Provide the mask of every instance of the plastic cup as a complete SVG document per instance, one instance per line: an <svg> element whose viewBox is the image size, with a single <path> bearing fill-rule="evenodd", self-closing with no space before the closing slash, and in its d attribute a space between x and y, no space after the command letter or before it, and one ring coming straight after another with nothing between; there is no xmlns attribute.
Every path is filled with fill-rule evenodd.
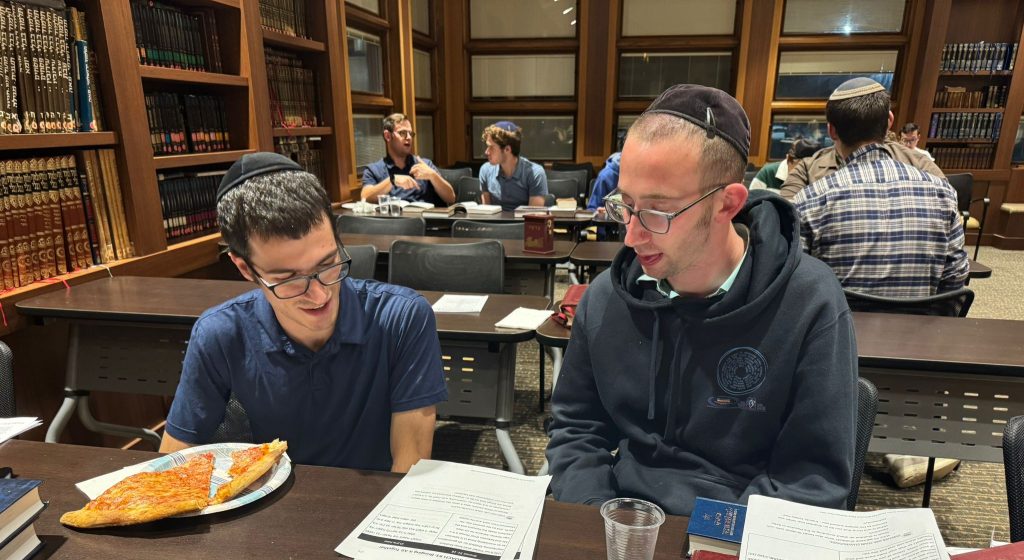
<svg viewBox="0 0 1024 560"><path fill-rule="evenodd" d="M665 514L659 506L644 500L628 498L615 498L604 503L600 510L605 523L607 554L608 560L651 560L654 555L659 529L665 519Z"/></svg>
<svg viewBox="0 0 1024 560"><path fill-rule="evenodd" d="M383 215L389 215L389 210L391 206L391 195L379 195L377 199L377 203L378 205L376 211Z"/></svg>

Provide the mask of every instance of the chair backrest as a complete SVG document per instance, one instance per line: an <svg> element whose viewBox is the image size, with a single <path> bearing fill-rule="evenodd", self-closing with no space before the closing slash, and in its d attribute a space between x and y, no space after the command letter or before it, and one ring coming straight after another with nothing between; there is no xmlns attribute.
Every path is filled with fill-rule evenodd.
<svg viewBox="0 0 1024 560"><path fill-rule="evenodd" d="M472 176L479 177L479 172L484 162L482 161L455 161L451 166L451 168L467 168L471 169Z"/></svg>
<svg viewBox="0 0 1024 560"><path fill-rule="evenodd" d="M452 184L456 194L456 202L479 202L481 191L481 186L479 178L471 176L464 176L456 179Z"/></svg>
<svg viewBox="0 0 1024 560"><path fill-rule="evenodd" d="M564 178L558 179L548 178L548 193L556 198L573 198L577 203L577 207L581 206L586 207L586 201L581 201L578 182L573 179L566 179Z"/></svg>
<svg viewBox="0 0 1024 560"><path fill-rule="evenodd" d="M13 370L13 354L10 348L0 340L0 417L11 417L16 416Z"/></svg>
<svg viewBox="0 0 1024 560"><path fill-rule="evenodd" d="M1018 542L1024 539L1024 416L1014 416L1007 421L1003 433L1003 450L1004 468L1009 516L1010 536L1010 542Z"/></svg>
<svg viewBox="0 0 1024 560"><path fill-rule="evenodd" d="M475 238L498 239L524 239L525 222L510 223L482 222L468 220L457 220L452 224L451 233L452 238Z"/></svg>
<svg viewBox="0 0 1024 560"><path fill-rule="evenodd" d="M373 279L376 268L377 258L377 250L375 246L371 245L356 245L354 246L346 246L345 248L352 260L349 272L349 277L360 279Z"/></svg>
<svg viewBox="0 0 1024 560"><path fill-rule="evenodd" d="M226 406L224 418L211 437L209 443L224 443L228 442L249 443L254 443L251 427L245 409L232 393Z"/></svg>
<svg viewBox="0 0 1024 560"><path fill-rule="evenodd" d="M390 249L388 282L420 290L480 293L502 293L504 281L504 247L498 240L488 240L456 244L433 244L395 240Z"/></svg>
<svg viewBox="0 0 1024 560"><path fill-rule="evenodd" d="M970 289L965 287L955 290L936 294L932 296L913 298L894 298L878 296L844 289L849 306L854 311L925 315L963 317L967 316L974 299L974 292Z"/></svg>
<svg viewBox="0 0 1024 560"><path fill-rule="evenodd" d="M345 233L402 235L424 236L425 232L425 220L421 217L402 217L392 218L345 215L340 215L337 225L343 241Z"/></svg>
<svg viewBox="0 0 1024 560"><path fill-rule="evenodd" d="M754 170L752 171L746 171L744 174L743 184L749 188L751 184L753 179L756 177L758 170Z"/></svg>
<svg viewBox="0 0 1024 560"><path fill-rule="evenodd" d="M558 198L566 198L571 196L577 200L577 206L586 207L586 196L587 188L591 175L587 169L564 170L550 170L546 169L545 171L548 182L548 192L554 194ZM569 180L573 182L572 188L565 186L558 186L558 193L553 189L552 184L555 181L564 181Z"/></svg>
<svg viewBox="0 0 1024 560"><path fill-rule="evenodd" d="M969 213L972 196L973 182L973 176L970 172L957 174L947 175L947 180L957 193L958 204L958 208L965 218L969 217Z"/></svg>
<svg viewBox="0 0 1024 560"><path fill-rule="evenodd" d="M438 172L446 181L454 186L456 180L462 177L472 177L472 169L467 167L463 168L438 168Z"/></svg>
<svg viewBox="0 0 1024 560"><path fill-rule="evenodd" d="M551 166L551 171L578 171L582 170L587 172L586 179L587 182L595 178L597 174L595 166L590 162L577 163L557 162L553 162Z"/></svg>
<svg viewBox="0 0 1024 560"><path fill-rule="evenodd" d="M854 511L857 503L860 482L864 468L865 460L871 438L878 406L878 391L872 382L862 377L858 377L858 401L856 425L855 462L852 477L851 489L847 499L846 506L849 511Z"/></svg>

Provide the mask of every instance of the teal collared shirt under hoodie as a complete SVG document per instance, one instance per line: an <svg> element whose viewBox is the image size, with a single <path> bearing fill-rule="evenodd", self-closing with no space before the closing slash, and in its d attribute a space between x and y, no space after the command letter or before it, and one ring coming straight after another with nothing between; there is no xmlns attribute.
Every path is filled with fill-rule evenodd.
<svg viewBox="0 0 1024 560"><path fill-rule="evenodd" d="M773 193L752 192L746 205L734 221L750 229L747 253L728 292L716 298L664 297L651 282L636 284L643 272L633 249L623 248L609 268L591 284L579 306L552 403L553 418L547 455L551 468L553 494L557 500L597 504L615 496L638 497L659 503L668 513L688 515L697 496L742 503L755 493L821 506L842 508L849 491L854 460L857 358L852 319L839 283L826 265L802 252L794 207Z"/></svg>

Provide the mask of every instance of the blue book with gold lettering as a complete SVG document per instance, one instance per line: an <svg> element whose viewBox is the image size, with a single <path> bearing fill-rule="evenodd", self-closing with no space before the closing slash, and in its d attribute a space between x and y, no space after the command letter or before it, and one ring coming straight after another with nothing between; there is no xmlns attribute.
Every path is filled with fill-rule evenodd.
<svg viewBox="0 0 1024 560"><path fill-rule="evenodd" d="M42 481L22 479L0 479L0 551L4 550L9 541L13 540L36 519L47 505L39 498L38 487Z"/></svg>
<svg viewBox="0 0 1024 560"><path fill-rule="evenodd" d="M687 532L689 536L689 554L702 550L728 554L738 554L742 537L746 510L746 506L739 504L697 497L690 519Z"/></svg>

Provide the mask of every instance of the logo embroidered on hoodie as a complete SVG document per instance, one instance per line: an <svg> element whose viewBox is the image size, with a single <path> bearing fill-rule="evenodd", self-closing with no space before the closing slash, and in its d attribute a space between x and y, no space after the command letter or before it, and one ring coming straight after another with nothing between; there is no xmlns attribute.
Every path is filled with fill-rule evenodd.
<svg viewBox="0 0 1024 560"><path fill-rule="evenodd" d="M736 397L750 394L756 390L765 380L768 368L767 362L763 355L756 349L748 347L738 347L730 350L723 355L718 364L717 371L717 381L720 388L729 395Z"/></svg>

